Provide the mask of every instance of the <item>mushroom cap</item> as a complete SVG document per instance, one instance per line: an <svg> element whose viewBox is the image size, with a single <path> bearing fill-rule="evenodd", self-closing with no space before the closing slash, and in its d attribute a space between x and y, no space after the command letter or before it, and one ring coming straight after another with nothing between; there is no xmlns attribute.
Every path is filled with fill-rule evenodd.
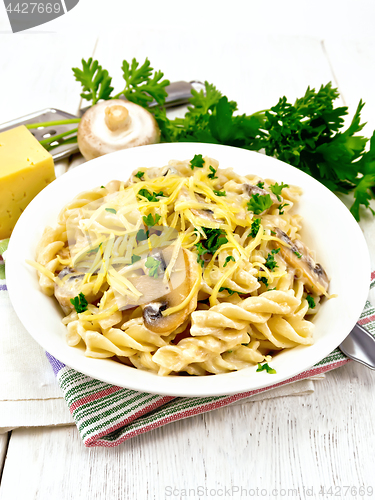
<svg viewBox="0 0 375 500"><path fill-rule="evenodd" d="M144 145L158 143L160 140L160 131L155 119L151 113L144 108L131 102L117 99L107 101L103 101L93 106L84 114L78 127L78 132L77 136L79 148L86 161L100 156L123 149ZM124 120L122 124L110 128L107 124L109 115L108 110L114 107L118 109L123 106L129 112L123 114Z"/></svg>

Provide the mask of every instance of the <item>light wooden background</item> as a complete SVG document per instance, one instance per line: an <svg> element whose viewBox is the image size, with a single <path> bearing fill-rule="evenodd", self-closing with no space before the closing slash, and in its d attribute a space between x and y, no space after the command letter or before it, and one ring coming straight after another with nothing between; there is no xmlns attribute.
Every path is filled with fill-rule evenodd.
<svg viewBox="0 0 375 500"><path fill-rule="evenodd" d="M0 437L0 500L141 499L185 498L200 498L246 498L245 494L225 496L225 488L247 488L247 497L260 498L333 498L319 493L322 486L340 498L372 498L344 491L344 487L373 487L375 497L375 397L375 373L353 363L326 375L326 380L316 383L315 393L309 396L288 397L226 408L169 425L133 439L114 449L84 449L75 427L20 429ZM44 33L25 35L0 34L0 123L50 105L74 113L80 106L79 89L69 69L79 64L80 58L94 55L113 75L116 86L121 84L121 60L135 57L142 61L147 55L156 69L162 69L170 80L207 80L216 84L228 97L237 101L241 112L251 112L270 107L284 94L291 100L302 95L308 85L316 87L331 81L340 88L343 103L349 106L352 115L361 96L367 102L362 118L369 122L364 132L368 135L375 129L375 40L308 37L300 35L286 36L217 32L208 24L206 30L189 28L163 30L150 26L146 32L136 26L101 36L70 36ZM373 224L369 216L363 222L366 233ZM375 243L369 241L375 269ZM198 486L209 488L200 496ZM297 497L287 489L299 488Z"/></svg>

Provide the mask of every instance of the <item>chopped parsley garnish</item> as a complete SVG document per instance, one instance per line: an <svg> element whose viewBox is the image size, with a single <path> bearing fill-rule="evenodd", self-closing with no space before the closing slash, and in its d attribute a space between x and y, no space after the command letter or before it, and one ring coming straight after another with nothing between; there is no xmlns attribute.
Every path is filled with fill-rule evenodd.
<svg viewBox="0 0 375 500"><path fill-rule="evenodd" d="M232 353L233 351L232 350L228 350L227 353Z"/></svg>
<svg viewBox="0 0 375 500"><path fill-rule="evenodd" d="M260 181L256 184L257 186L258 187L262 189L264 188L264 182Z"/></svg>
<svg viewBox="0 0 375 500"><path fill-rule="evenodd" d="M281 204L278 206L279 212L279 214L284 214L284 212L283 208L287 206L289 206L289 204L287 203L283 203L285 204Z"/></svg>
<svg viewBox="0 0 375 500"><path fill-rule="evenodd" d="M158 269L161 263L160 261L152 257L148 257L145 263L145 265L149 270L149 276L153 277L157 277L158 275Z"/></svg>
<svg viewBox="0 0 375 500"><path fill-rule="evenodd" d="M118 212L113 208L105 208L106 211L111 213L115 214Z"/></svg>
<svg viewBox="0 0 375 500"><path fill-rule="evenodd" d="M205 261L204 261L203 257L206 253L213 254L217 251L220 246L228 242L224 231L220 229L204 228L202 227L207 239L206 240L202 240L195 245L198 253L197 261L203 266Z"/></svg>
<svg viewBox="0 0 375 500"><path fill-rule="evenodd" d="M106 187L102 185L101 188L105 188Z"/></svg>
<svg viewBox="0 0 375 500"><path fill-rule="evenodd" d="M261 219L259 218L257 218L252 221L250 236L251 234L251 237L255 238L257 235L258 234L261 222Z"/></svg>
<svg viewBox="0 0 375 500"><path fill-rule="evenodd" d="M147 240L149 236L149 232L147 230L146 232L142 229L141 229L137 232L136 237L137 241L142 241Z"/></svg>
<svg viewBox="0 0 375 500"><path fill-rule="evenodd" d="M213 191L215 195L220 197L225 196L226 196L226 192L225 190L221 191L213 190Z"/></svg>
<svg viewBox="0 0 375 500"><path fill-rule="evenodd" d="M302 258L302 254L301 254L297 251L293 251L293 252L300 260Z"/></svg>
<svg viewBox="0 0 375 500"><path fill-rule="evenodd" d="M131 257L131 263L133 264L138 261L141 260L141 256L140 256L133 254Z"/></svg>
<svg viewBox="0 0 375 500"><path fill-rule="evenodd" d="M308 295L307 294L306 299L309 305L309 308L315 308L316 305L315 302L314 298L310 295Z"/></svg>
<svg viewBox="0 0 375 500"><path fill-rule="evenodd" d="M232 256L227 256L225 260L225 262L223 266L224 267L228 266L227 265L230 261L234 261L235 263L235 258Z"/></svg>
<svg viewBox="0 0 375 500"><path fill-rule="evenodd" d="M220 287L219 292L227 291L230 294L228 295L233 295L235 293L239 293L237 292L232 290L232 289L225 287Z"/></svg>
<svg viewBox="0 0 375 500"><path fill-rule="evenodd" d="M150 227L157 225L159 221L161 218L161 216L157 214L156 213L155 218L151 215L153 214L148 214L147 216L143 216L143 220L146 225Z"/></svg>
<svg viewBox="0 0 375 500"><path fill-rule="evenodd" d="M276 232L275 232L271 230L270 232L272 235L276 235Z"/></svg>
<svg viewBox="0 0 375 500"><path fill-rule="evenodd" d="M77 313L81 313L87 310L88 303L86 299L84 294L81 292L79 295L71 299L70 300L71 304L73 305L75 310Z"/></svg>
<svg viewBox="0 0 375 500"><path fill-rule="evenodd" d="M279 266L274 258L274 255L278 253L280 250L280 248L276 248L278 249L273 249L268 255L266 261L265 266L272 271L273 270L277 267Z"/></svg>
<svg viewBox="0 0 375 500"><path fill-rule="evenodd" d="M286 184L283 183L283 182L279 185L276 181L275 184L269 186L269 189L273 192L271 193L275 194L279 202L281 200L280 196L283 188L286 188L290 186Z"/></svg>
<svg viewBox="0 0 375 500"><path fill-rule="evenodd" d="M256 372L260 372L265 370L270 374L275 374L277 373L276 370L275 370L268 365L268 363L264 363L263 365L260 363L258 363L258 367L256 371Z"/></svg>
<svg viewBox="0 0 375 500"><path fill-rule="evenodd" d="M258 277L258 281L264 283L264 284L267 288L268 284L268 281L266 277Z"/></svg>
<svg viewBox="0 0 375 500"><path fill-rule="evenodd" d="M253 212L254 214L258 215L260 214L271 207L273 203L270 195L269 194L263 195L258 194L260 193L256 193L251 196L250 200L247 204L248 210Z"/></svg>
<svg viewBox="0 0 375 500"><path fill-rule="evenodd" d="M138 195L139 195L145 198L150 202L156 202L160 201L156 198L162 196L164 197L165 196L161 190L159 193L154 192L151 194L147 189L143 188L139 190Z"/></svg>
<svg viewBox="0 0 375 500"><path fill-rule="evenodd" d="M143 172L139 171L136 175L135 173L135 177L138 177L136 178L141 179L143 176L145 172Z"/></svg>
<svg viewBox="0 0 375 500"><path fill-rule="evenodd" d="M195 168L203 168L204 164L204 160L202 155L200 153L199 155L195 155L193 159L190 162L190 166L192 170Z"/></svg>
<svg viewBox="0 0 375 500"><path fill-rule="evenodd" d="M212 172L206 176L211 179L217 179L218 177L216 175L217 170L213 169L215 168L211 166L209 166L209 170Z"/></svg>
<svg viewBox="0 0 375 500"><path fill-rule="evenodd" d="M94 248L87 252L87 254L88 256L94 254L95 252L96 254L98 250L102 247L102 243L101 242L99 246Z"/></svg>

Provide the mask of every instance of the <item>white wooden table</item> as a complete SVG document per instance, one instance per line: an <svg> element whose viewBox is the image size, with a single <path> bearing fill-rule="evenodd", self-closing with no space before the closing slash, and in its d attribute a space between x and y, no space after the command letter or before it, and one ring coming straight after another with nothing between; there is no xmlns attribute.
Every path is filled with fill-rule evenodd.
<svg viewBox="0 0 375 500"><path fill-rule="evenodd" d="M375 396L375 373L357 364L351 363L326 375L326 380L316 383L314 395L282 398L226 408L169 425L133 439L114 449L84 449L75 427L19 429L0 437L0 500L70 499L223 498L356 498L372 498L358 489L362 486L375 488ZM375 129L375 39L362 40L356 24L356 39L307 37L297 30L294 36L215 30L215 24L198 22L199 30L187 25L166 30L153 27L149 16L147 31L134 24L97 38L91 35L68 37L63 34L41 33L15 35L4 33L9 29L6 20L0 18L0 123L51 105L75 114L80 106L79 88L69 69L78 65L81 57L95 56L113 74L115 86L121 85L121 60L149 58L156 69L162 69L170 80L207 80L214 83L230 98L238 102L240 111L248 113L270 107L284 94L291 100L303 94L308 85L316 87L331 81L340 89L343 103L349 106L352 115L361 96L367 102L362 117L369 122L363 133L369 135ZM375 269L375 242L370 242L373 265ZM369 19L365 14L364 26L368 27ZM371 219L367 217L366 228L371 227ZM193 2L195 10L199 8L199 2ZM321 8L328 2L317 2ZM311 35L311 26L305 30Z"/></svg>

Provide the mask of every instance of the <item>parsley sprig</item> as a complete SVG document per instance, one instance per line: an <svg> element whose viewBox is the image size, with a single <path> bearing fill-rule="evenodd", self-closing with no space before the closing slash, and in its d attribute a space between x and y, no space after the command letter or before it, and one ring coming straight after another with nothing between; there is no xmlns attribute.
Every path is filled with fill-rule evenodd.
<svg viewBox="0 0 375 500"><path fill-rule="evenodd" d="M205 228L201 227L206 236L206 239L200 241L195 245L198 255L197 261L203 266L205 262L204 258L205 254L209 254L213 255L218 249L222 245L228 242L228 240L225 235L225 231L219 229Z"/></svg>
<svg viewBox="0 0 375 500"><path fill-rule="evenodd" d="M164 74L160 71L154 71L150 64L148 57L142 65L134 57L130 64L125 59L122 64L123 77L125 81L125 87L115 95L111 95L114 89L111 85L112 79L109 75L107 70L103 69L97 60L90 58L86 61L82 58L82 68L73 68L73 72L77 81L81 83L83 90L81 97L95 104L100 100L117 99L123 95L128 100L146 108L154 99L161 107L164 103L167 95L165 88L170 83L168 79L163 79Z"/></svg>
<svg viewBox="0 0 375 500"><path fill-rule="evenodd" d="M307 303L308 301L309 308L315 308L316 305L315 302L314 298L310 295L307 295L306 297Z"/></svg>
<svg viewBox="0 0 375 500"><path fill-rule="evenodd" d="M258 193L256 193L251 196L250 200L247 204L248 210L252 212L257 215L258 215L267 210L271 207L273 203L270 194L262 195Z"/></svg>
<svg viewBox="0 0 375 500"><path fill-rule="evenodd" d="M287 188L290 185L282 183L279 185L276 181L275 184L270 185L269 188L271 190L273 194L275 194L279 202L280 200L281 202L281 198L280 196L283 188Z"/></svg>
<svg viewBox="0 0 375 500"><path fill-rule="evenodd" d="M264 264L269 270L273 271L278 265L274 257L274 255L280 252L280 248L276 248L278 249L274 249L269 253L268 253L265 264Z"/></svg>
<svg viewBox="0 0 375 500"><path fill-rule="evenodd" d="M81 292L79 295L71 299L70 300L71 304L73 305L75 310L77 313L81 313L87 310L88 303L86 299L84 294Z"/></svg>
<svg viewBox="0 0 375 500"><path fill-rule="evenodd" d="M162 217L158 214L155 214L154 218L151 213L146 216L143 216L143 220L146 226L152 227L158 224L158 223L161 218Z"/></svg>
<svg viewBox="0 0 375 500"><path fill-rule="evenodd" d="M251 225L251 229L250 233L251 237L255 238L256 237L258 233L260 228L261 220L260 218L254 218Z"/></svg>
<svg viewBox="0 0 375 500"><path fill-rule="evenodd" d="M149 276L154 277L154 278L158 277L158 270L161 263L160 261L151 256L149 256L146 261L145 263L145 267L149 269Z"/></svg>
<svg viewBox="0 0 375 500"><path fill-rule="evenodd" d="M192 170L195 168L203 168L204 164L204 159L202 155L203 154L196 154L190 162L190 166Z"/></svg>
<svg viewBox="0 0 375 500"><path fill-rule="evenodd" d="M138 191L138 195L143 197L145 198L150 202L156 202L160 201L156 198L161 197L165 197L165 196L162 191L161 191L157 193L156 192L150 193L147 189L143 188Z"/></svg>
<svg viewBox="0 0 375 500"><path fill-rule="evenodd" d="M275 374L277 373L275 369L271 368L268 364L269 363L263 363L265 364L258 363L258 367L256 371L256 372L260 372L266 370L268 374Z"/></svg>

